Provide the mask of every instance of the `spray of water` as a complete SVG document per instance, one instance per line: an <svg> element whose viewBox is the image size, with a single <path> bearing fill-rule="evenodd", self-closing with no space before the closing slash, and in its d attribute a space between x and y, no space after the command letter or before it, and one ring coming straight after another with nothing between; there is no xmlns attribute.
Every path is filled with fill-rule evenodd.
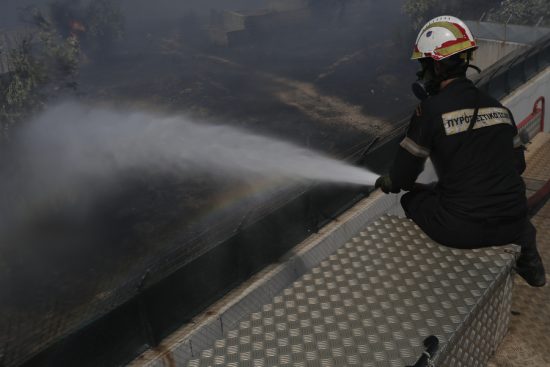
<svg viewBox="0 0 550 367"><path fill-rule="evenodd" d="M33 193L30 198L26 193L26 200L35 201L40 198L65 197L95 190L99 187L114 183L124 172L176 172L182 175L192 175L200 171L219 178L245 179L249 177L316 181L365 185L373 185L376 176L372 173L310 150L289 143L226 126L194 122L184 117L160 117L149 113L137 112L130 113L105 109L93 108L70 102L52 108L27 125L17 138L18 146L16 150L18 174L13 175L20 181L10 181L13 187L6 192L21 192L21 176L25 180L26 191Z"/></svg>

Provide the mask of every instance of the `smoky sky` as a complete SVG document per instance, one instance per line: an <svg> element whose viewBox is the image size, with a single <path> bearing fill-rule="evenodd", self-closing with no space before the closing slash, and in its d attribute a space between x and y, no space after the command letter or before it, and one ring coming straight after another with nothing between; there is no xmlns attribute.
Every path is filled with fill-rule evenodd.
<svg viewBox="0 0 550 367"><path fill-rule="evenodd" d="M121 6L126 17L130 20L145 20L152 21L156 19L161 20L181 17L182 14L191 11L204 15L213 9L242 10L253 10L267 7L267 0L186 0L182 1L174 0L159 0L155 1L147 0L119 0L118 2ZM35 6L42 7L54 1L52 0L2 0L0 3L0 29L12 28L20 25L19 18L20 9L30 6Z"/></svg>
<svg viewBox="0 0 550 367"><path fill-rule="evenodd" d="M37 1L27 0L2 0L0 3L0 29L12 28L18 25L19 21L18 17L19 13L19 9L30 5L34 5Z"/></svg>
<svg viewBox="0 0 550 367"><path fill-rule="evenodd" d="M245 10L249 11L259 9L264 9L269 7L269 0L263 0L158 0L154 1L148 0L120 0L114 1L119 3L128 22L137 21L142 21L153 22L157 20L177 19L187 12L194 12L200 15L206 15L212 10ZM21 25L19 18L20 11L26 7L31 6L43 7L48 4L54 2L54 0L2 0L0 3L0 29L13 28ZM387 1L369 0L376 5L377 11L392 12L395 16L399 16L401 7L403 0L391 0ZM91 0L81 0L83 4ZM368 0L356 0L359 2Z"/></svg>
<svg viewBox="0 0 550 367"><path fill-rule="evenodd" d="M246 10L260 9L267 6L267 0L187 0L183 1L167 0L154 1L146 0L122 0L121 4L128 18L149 19L175 18L186 12L193 11L202 14L207 14L211 9Z"/></svg>

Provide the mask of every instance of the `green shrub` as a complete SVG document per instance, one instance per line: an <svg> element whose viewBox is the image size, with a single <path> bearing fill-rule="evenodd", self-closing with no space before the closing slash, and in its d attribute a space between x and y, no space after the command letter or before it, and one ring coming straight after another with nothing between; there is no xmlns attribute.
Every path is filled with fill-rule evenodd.
<svg viewBox="0 0 550 367"><path fill-rule="evenodd" d="M26 36L15 49L8 51L7 60L9 66L10 72L0 80L0 122L2 129L2 136L6 137L10 127L17 122L30 114L42 105L42 99L38 91L40 86L47 81L46 73L42 65L32 54L32 38Z"/></svg>

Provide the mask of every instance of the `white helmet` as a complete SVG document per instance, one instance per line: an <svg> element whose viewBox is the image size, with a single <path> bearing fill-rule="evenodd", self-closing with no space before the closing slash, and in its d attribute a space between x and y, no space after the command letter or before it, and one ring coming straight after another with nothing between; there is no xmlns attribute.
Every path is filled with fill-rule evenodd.
<svg viewBox="0 0 550 367"><path fill-rule="evenodd" d="M473 50L477 48L476 42L471 32L466 24L458 18L451 16L440 16L429 21L421 30L416 41L412 57L413 60L425 58L431 58L437 61L445 59L451 56L467 50Z"/></svg>

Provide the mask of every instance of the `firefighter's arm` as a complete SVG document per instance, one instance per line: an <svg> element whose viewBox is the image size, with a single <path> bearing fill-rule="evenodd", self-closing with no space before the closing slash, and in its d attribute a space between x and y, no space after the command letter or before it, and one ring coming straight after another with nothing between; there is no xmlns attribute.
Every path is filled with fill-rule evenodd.
<svg viewBox="0 0 550 367"><path fill-rule="evenodd" d="M430 155L423 156L413 155L410 151L403 147L403 141L402 144L399 148L390 172L390 177L393 190L398 192L401 190L410 191L414 186L419 175L423 171L426 159Z"/></svg>
<svg viewBox="0 0 550 367"><path fill-rule="evenodd" d="M519 138L519 136L516 136L515 140L514 138L514 163L516 170L520 176L521 175L523 174L526 168L525 153L525 148L523 144ZM516 137L518 141L519 139L519 144L516 140Z"/></svg>
<svg viewBox="0 0 550 367"><path fill-rule="evenodd" d="M396 193L402 190L409 191L413 188L418 177L423 170L426 159L429 158L432 138L430 122L425 116L422 111L422 106L419 106L412 117L406 137L401 143L390 171L389 176L382 178L377 186L381 187L384 192L392 192Z"/></svg>

